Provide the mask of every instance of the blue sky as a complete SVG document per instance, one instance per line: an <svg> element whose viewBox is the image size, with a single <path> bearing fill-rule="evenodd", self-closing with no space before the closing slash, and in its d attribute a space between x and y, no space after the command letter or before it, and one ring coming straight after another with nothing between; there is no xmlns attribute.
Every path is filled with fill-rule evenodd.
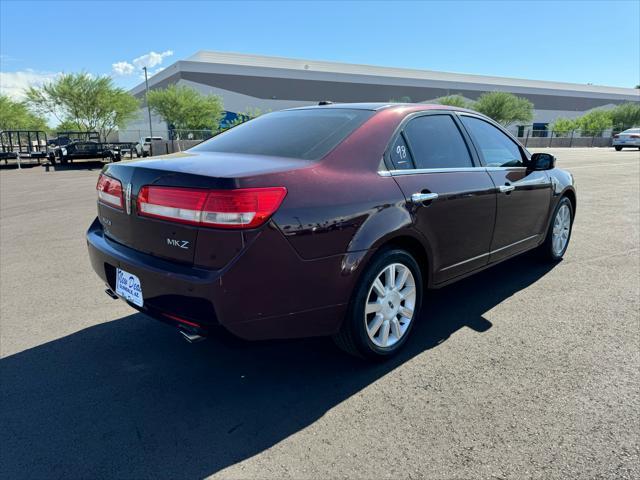
<svg viewBox="0 0 640 480"><path fill-rule="evenodd" d="M0 85L3 92L17 96L25 85L45 81L58 73L83 70L96 74L109 74L122 87L131 87L138 83L143 63L155 71L203 49L457 72L630 87L640 84L640 1L526 2L381 2L178 2L164 1L146 2L124 1L33 2L0 0L0 52L2 56Z"/></svg>

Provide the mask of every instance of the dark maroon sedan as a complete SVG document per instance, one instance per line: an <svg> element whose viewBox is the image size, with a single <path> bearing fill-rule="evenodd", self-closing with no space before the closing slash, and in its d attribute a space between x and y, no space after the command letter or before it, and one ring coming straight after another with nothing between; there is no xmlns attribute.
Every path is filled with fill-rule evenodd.
<svg viewBox="0 0 640 480"><path fill-rule="evenodd" d="M492 120L471 111L433 105L340 104L294 109L268 114L234 128L186 152L155 159L106 165L98 181L98 216L87 233L91 265L108 286L107 293L156 318L176 325L188 339L200 338L219 325L245 340L330 335L348 352L369 358L393 355L406 341L419 314L425 288L438 288L535 247L550 260L560 260L566 250L577 205L572 175L555 167L554 156L543 153L531 155L512 136Z"/></svg>

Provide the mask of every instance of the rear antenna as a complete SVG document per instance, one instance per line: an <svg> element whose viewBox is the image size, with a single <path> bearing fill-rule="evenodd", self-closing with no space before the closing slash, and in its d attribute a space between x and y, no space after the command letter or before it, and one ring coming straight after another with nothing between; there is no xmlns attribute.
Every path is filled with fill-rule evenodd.
<svg viewBox="0 0 640 480"><path fill-rule="evenodd" d="M331 105L334 103L331 101L327 100L323 100L318 103L319 106L327 105Z"/></svg>

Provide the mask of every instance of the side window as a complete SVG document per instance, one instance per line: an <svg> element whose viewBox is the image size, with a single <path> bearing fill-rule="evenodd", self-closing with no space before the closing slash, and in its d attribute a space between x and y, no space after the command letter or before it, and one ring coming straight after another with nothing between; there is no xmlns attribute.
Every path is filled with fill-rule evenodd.
<svg viewBox="0 0 640 480"><path fill-rule="evenodd" d="M482 156L487 166L500 167L519 166L523 166L522 153L520 149L510 138L497 128L489 123L475 117L461 115L460 117L464 125L469 132L474 142L479 149Z"/></svg>
<svg viewBox="0 0 640 480"><path fill-rule="evenodd" d="M396 139L394 143L390 152L390 159L393 165L393 168L397 170L408 169L414 169L412 158L403 136L401 133Z"/></svg>
<svg viewBox="0 0 640 480"><path fill-rule="evenodd" d="M412 119L405 128L405 132L414 157L415 164L418 169L441 168L458 168L473 167L473 163L465 142L451 115L428 115Z"/></svg>

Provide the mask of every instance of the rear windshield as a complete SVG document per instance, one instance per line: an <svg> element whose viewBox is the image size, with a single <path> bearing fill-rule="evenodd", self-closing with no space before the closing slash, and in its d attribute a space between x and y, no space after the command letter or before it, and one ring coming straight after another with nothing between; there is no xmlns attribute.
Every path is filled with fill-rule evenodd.
<svg viewBox="0 0 640 480"><path fill-rule="evenodd" d="M267 114L235 127L193 148L194 151L201 151L248 154L316 160L324 156L375 113L371 111L334 108L330 109L314 109L281 111Z"/></svg>

